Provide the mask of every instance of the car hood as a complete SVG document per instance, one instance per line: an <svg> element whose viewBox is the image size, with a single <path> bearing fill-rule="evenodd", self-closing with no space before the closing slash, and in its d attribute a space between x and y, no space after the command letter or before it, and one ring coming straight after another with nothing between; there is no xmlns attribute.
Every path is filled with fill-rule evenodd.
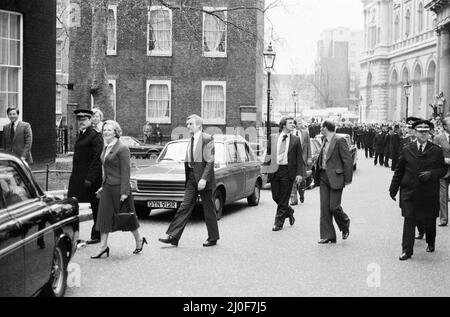
<svg viewBox="0 0 450 317"><path fill-rule="evenodd" d="M141 179L150 180L154 179L169 180L180 180L185 181L185 176L184 163L165 163L163 164L157 164L144 168L135 171L131 174L131 178L136 179Z"/></svg>

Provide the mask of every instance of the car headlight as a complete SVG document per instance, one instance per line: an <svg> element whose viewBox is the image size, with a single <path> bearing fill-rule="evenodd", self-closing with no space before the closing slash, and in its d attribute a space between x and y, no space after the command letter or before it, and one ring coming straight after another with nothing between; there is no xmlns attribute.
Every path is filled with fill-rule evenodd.
<svg viewBox="0 0 450 317"><path fill-rule="evenodd" d="M137 180L130 180L130 185L131 191L137 191Z"/></svg>

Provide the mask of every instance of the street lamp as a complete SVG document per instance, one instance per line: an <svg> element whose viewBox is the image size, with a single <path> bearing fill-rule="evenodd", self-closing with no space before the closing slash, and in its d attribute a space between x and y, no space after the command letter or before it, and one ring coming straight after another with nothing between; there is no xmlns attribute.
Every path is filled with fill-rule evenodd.
<svg viewBox="0 0 450 317"><path fill-rule="evenodd" d="M297 108L296 105L297 101L298 93L294 90L292 94L292 96L294 103L294 116L295 120L297 116L296 113Z"/></svg>
<svg viewBox="0 0 450 317"><path fill-rule="evenodd" d="M267 122L266 127L267 131L266 135L267 139L267 154L270 155L271 153L271 133L270 114L271 98L270 93L271 95L270 85L271 73L273 69L274 63L276 56L276 54L273 49L271 44L270 42L268 48L264 51L263 55L264 55L265 68L267 72L268 76L267 95Z"/></svg>
<svg viewBox="0 0 450 317"><path fill-rule="evenodd" d="M408 118L408 105L410 92L411 86L409 83L409 81L408 80L404 86L403 86L405 94L406 100L406 118Z"/></svg>

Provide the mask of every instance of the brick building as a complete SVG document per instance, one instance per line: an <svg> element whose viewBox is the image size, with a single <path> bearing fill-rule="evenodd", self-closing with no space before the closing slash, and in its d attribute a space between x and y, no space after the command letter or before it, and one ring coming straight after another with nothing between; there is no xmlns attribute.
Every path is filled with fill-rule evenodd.
<svg viewBox="0 0 450 317"><path fill-rule="evenodd" d="M108 5L107 75L114 109L108 118L114 118L121 124L125 134L140 137L145 121L160 125L164 135L170 135L174 127L185 126L185 118L192 113L202 115L206 126L218 126L224 131L225 126L261 126L262 88L263 84L264 17L261 11L251 9L223 11L220 15L228 21L239 24L244 30L225 24L215 17L197 10L171 10L162 6L140 7L133 0L111 1ZM90 71L90 55L92 24L92 10L88 2L80 0L80 26L71 28L69 80L74 86L74 90L69 92L69 102L85 108L91 105L91 96L86 88L87 78ZM199 9L230 9L240 6L264 8L263 0L207 0L195 2Z"/></svg>
<svg viewBox="0 0 450 317"><path fill-rule="evenodd" d="M9 121L6 114L6 106L17 106L20 110L20 119L30 123L33 130L33 141L32 154L36 162L55 159L56 140L55 119L55 44L56 30L55 26L56 6L55 0L29 0L25 1L17 0L0 0L0 129Z"/></svg>

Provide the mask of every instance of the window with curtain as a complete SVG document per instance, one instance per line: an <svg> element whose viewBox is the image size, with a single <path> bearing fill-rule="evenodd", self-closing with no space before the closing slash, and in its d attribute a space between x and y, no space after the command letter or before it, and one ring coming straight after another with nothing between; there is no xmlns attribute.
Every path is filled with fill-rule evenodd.
<svg viewBox="0 0 450 317"><path fill-rule="evenodd" d="M56 43L56 71L62 71L62 41L59 41L59 39Z"/></svg>
<svg viewBox="0 0 450 317"><path fill-rule="evenodd" d="M152 123L170 123L171 117L171 85L170 81L154 80L148 80L147 83L147 118L146 120Z"/></svg>
<svg viewBox="0 0 450 317"><path fill-rule="evenodd" d="M203 48L204 56L213 57L226 57L227 33L227 28L225 22L227 18L227 11L218 11L221 10L226 10L226 8L204 8L205 10L210 11L219 10L211 14L205 13L203 15Z"/></svg>
<svg viewBox="0 0 450 317"><path fill-rule="evenodd" d="M406 38L407 36L408 38L411 33L410 31L411 25L411 19L410 12L408 9L405 16L405 34Z"/></svg>
<svg viewBox="0 0 450 317"><path fill-rule="evenodd" d="M148 55L156 55L171 56L172 52L172 12L168 8L162 7L152 7L149 13L148 36Z"/></svg>
<svg viewBox="0 0 450 317"><path fill-rule="evenodd" d="M20 108L20 94L22 93L20 85L19 85L22 74L21 55L22 46L21 29L21 15L15 13L4 11L0 11L0 118L6 118L6 110L8 106L15 106Z"/></svg>
<svg viewBox="0 0 450 317"><path fill-rule="evenodd" d="M396 15L394 25L394 42L398 42L400 38L400 32L399 17L400 16Z"/></svg>
<svg viewBox="0 0 450 317"><path fill-rule="evenodd" d="M225 124L226 118L226 86L225 82L202 82L202 117L205 123L216 124Z"/></svg>
<svg viewBox="0 0 450 317"><path fill-rule="evenodd" d="M108 5L107 26L107 54L110 55L116 55L117 37L117 6L115 5L110 5L109 7Z"/></svg>
<svg viewBox="0 0 450 317"><path fill-rule="evenodd" d="M419 5L417 19L418 17L418 31L420 34L423 30L424 23L424 12L423 5L421 2Z"/></svg>
<svg viewBox="0 0 450 317"><path fill-rule="evenodd" d="M108 82L108 87L110 91L110 96L111 104L113 111L113 119L116 120L116 80L113 79L109 79Z"/></svg>
<svg viewBox="0 0 450 317"><path fill-rule="evenodd" d="M62 102L61 91L56 91L56 99L55 110L56 114L61 114L62 112Z"/></svg>

